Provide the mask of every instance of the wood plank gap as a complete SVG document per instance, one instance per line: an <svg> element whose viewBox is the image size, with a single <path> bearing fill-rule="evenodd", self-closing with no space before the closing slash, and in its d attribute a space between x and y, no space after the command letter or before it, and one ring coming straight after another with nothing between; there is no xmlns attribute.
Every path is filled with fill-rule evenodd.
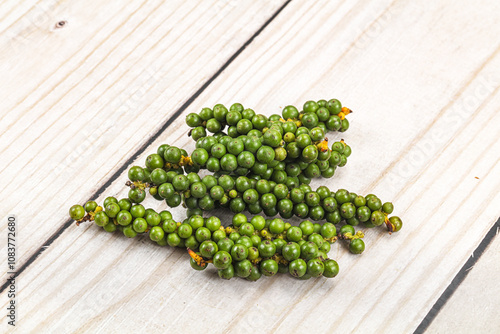
<svg viewBox="0 0 500 334"><path fill-rule="evenodd" d="M493 225L469 258L444 291L429 311L414 332L416 334L420 334L425 332L447 302L472 270L473 267L481 257L493 240L497 234L497 229L500 228L500 217Z"/></svg>

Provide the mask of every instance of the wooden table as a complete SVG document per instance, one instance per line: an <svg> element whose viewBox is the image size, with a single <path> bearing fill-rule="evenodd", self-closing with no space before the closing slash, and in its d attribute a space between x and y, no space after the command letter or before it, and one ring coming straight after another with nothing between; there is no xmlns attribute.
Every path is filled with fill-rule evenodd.
<svg viewBox="0 0 500 334"><path fill-rule="evenodd" d="M473 1L240 1L230 0L184 1L133 0L127 1L6 1L0 3L1 111L0 119L2 282L7 282L7 220L10 213L17 216L16 284L17 332L52 333L85 332L95 333L304 332L369 333L448 332L498 332L500 300L498 258L500 247L496 235L500 210L500 43L500 2L491 0ZM286 104L302 105L306 100L336 97L353 110L350 131L329 138L344 138L354 150L347 165L331 179L313 181L315 186L325 183L333 189L344 188L360 194L374 193L395 203L395 213L404 219L404 229L390 236L382 229L366 231L367 250L360 256L351 255L337 242L329 253L342 267L336 279L295 280L283 274L252 283L239 279L222 282L212 268L201 273L191 270L185 251L153 245L147 238L127 239L121 235L106 233L90 223L76 227L67 214L70 205L94 199L100 202L108 196L126 197L127 167L141 163L162 142L193 149L195 144L188 138L183 116L214 104L240 102L263 114L279 113ZM1 292L2 331L15 331L6 321L9 285L4 283ZM145 204L162 210L167 207L148 199ZM185 213L180 209L173 209L174 218L181 220ZM228 221L230 214L219 214Z"/></svg>

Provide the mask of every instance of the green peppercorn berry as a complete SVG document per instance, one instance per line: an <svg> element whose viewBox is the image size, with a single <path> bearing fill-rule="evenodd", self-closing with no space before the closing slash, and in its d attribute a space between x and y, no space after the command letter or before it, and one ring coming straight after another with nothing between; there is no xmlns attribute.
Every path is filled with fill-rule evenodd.
<svg viewBox="0 0 500 334"><path fill-rule="evenodd" d="M132 226L133 225L129 225L125 227L123 227L122 232L127 238L133 238L137 236L137 231L136 233Z"/></svg>
<svg viewBox="0 0 500 334"><path fill-rule="evenodd" d="M275 275L278 271L278 265L276 261L272 259L265 259L267 260L263 260L260 264L260 270L263 275L267 276L271 276Z"/></svg>
<svg viewBox="0 0 500 334"><path fill-rule="evenodd" d="M313 242L318 246L318 249L322 246L325 241L323 236L316 232L315 232L308 237L308 241ZM319 232L321 232L320 230Z"/></svg>
<svg viewBox="0 0 500 334"><path fill-rule="evenodd" d="M183 191L187 190L189 187L189 181L185 175L180 174L176 176L175 176L172 181L172 184L175 190L180 192Z"/></svg>
<svg viewBox="0 0 500 334"><path fill-rule="evenodd" d="M371 211L367 206L362 206L357 209L356 218L361 222L366 222L370 220L372 212Z"/></svg>
<svg viewBox="0 0 500 334"><path fill-rule="evenodd" d="M239 261L245 260L248 256L248 247L242 244L236 244L232 247L231 252L231 256L234 260Z"/></svg>
<svg viewBox="0 0 500 334"><path fill-rule="evenodd" d="M272 241L276 247L276 253L278 254L282 254L282 250L283 248L287 243L284 239L276 238L277 239L273 239Z"/></svg>
<svg viewBox="0 0 500 334"><path fill-rule="evenodd" d="M250 223L244 223L240 226L239 231L239 233L242 235L251 237L250 236L254 233L255 229L254 226Z"/></svg>
<svg viewBox="0 0 500 334"><path fill-rule="evenodd" d="M385 221L385 216L382 212L377 210L378 211L373 211L371 215L370 221L374 226L378 226L382 225Z"/></svg>
<svg viewBox="0 0 500 334"><path fill-rule="evenodd" d="M318 126L319 121L318 117L316 113L306 113L302 118L302 124L309 129L310 129L314 128Z"/></svg>
<svg viewBox="0 0 500 334"><path fill-rule="evenodd" d="M145 213L145 207L139 204L136 204L132 206L130 210L131 215L135 218L140 218L144 217Z"/></svg>
<svg viewBox="0 0 500 334"><path fill-rule="evenodd" d="M228 125L232 126L236 126L236 125L242 118L241 112L236 110L233 110L226 114L226 121Z"/></svg>
<svg viewBox="0 0 500 334"><path fill-rule="evenodd" d="M251 118L253 128L258 130L261 131L267 126L267 118L263 115L259 114L252 116L252 120ZM249 133L250 135L250 132Z"/></svg>
<svg viewBox="0 0 500 334"><path fill-rule="evenodd" d="M258 266L253 266L253 267L249 276L245 278L247 279L246 280L254 282L255 281L256 281L262 277L262 274Z"/></svg>
<svg viewBox="0 0 500 334"><path fill-rule="evenodd" d="M198 271L202 271L206 269L207 268L207 264L205 263L202 265L198 265L198 263L192 258L190 258L190 264L192 268ZM200 255L198 251L196 254Z"/></svg>
<svg viewBox="0 0 500 334"><path fill-rule="evenodd" d="M312 144L312 140L310 135L308 134L302 133L304 134L297 135L296 139L296 143L299 148L303 149L308 146Z"/></svg>
<svg viewBox="0 0 500 334"><path fill-rule="evenodd" d="M310 208L309 212L309 216L312 220L317 221L321 220L324 218L325 212L324 210L320 205Z"/></svg>
<svg viewBox="0 0 500 334"><path fill-rule="evenodd" d="M314 113L318 110L319 106L317 103L317 102L311 100L306 102L305 101L303 108L304 113Z"/></svg>
<svg viewBox="0 0 500 334"><path fill-rule="evenodd" d="M228 252L223 250L219 250L213 257L213 262L214 266L218 269L225 269L231 266L232 261L232 257L231 256Z"/></svg>
<svg viewBox="0 0 500 334"><path fill-rule="evenodd" d="M302 237L302 231L299 227L295 226L292 226L287 230L286 237L288 241L298 242Z"/></svg>
<svg viewBox="0 0 500 334"><path fill-rule="evenodd" d="M310 130L310 136L312 140L313 141L315 142L323 140L325 137L325 132L319 127L315 127Z"/></svg>
<svg viewBox="0 0 500 334"><path fill-rule="evenodd" d="M324 241L320 247L319 246L320 251L322 251L326 253L327 255L329 251L330 253L331 248L331 244L330 243L325 241L325 243Z"/></svg>
<svg viewBox="0 0 500 334"><path fill-rule="evenodd" d="M92 212L96 210L98 205L97 204L96 202L91 200L91 201L86 202L86 205L85 203L84 208L86 212ZM71 212L70 214L71 217ZM73 216L72 218L74 219ZM69 210L71 211L71 209ZM83 216L82 217L83 219Z"/></svg>
<svg viewBox="0 0 500 334"><path fill-rule="evenodd" d="M340 101L336 99L332 99L328 101L326 105L327 109L329 110L331 115L336 115L340 113L342 109L342 105Z"/></svg>
<svg viewBox="0 0 500 334"><path fill-rule="evenodd" d="M382 204L381 200L376 197L369 197L371 198L367 199L367 204L366 204L372 211L379 210L382 208Z"/></svg>
<svg viewBox="0 0 500 334"><path fill-rule="evenodd" d="M196 229L195 236L198 242L202 243L203 241L208 240L211 238L211 233L209 229L203 226Z"/></svg>
<svg viewBox="0 0 500 334"><path fill-rule="evenodd" d="M300 256L300 247L298 243L294 242L288 242L287 244L283 246L282 250L282 254L286 261L292 261L299 258Z"/></svg>
<svg viewBox="0 0 500 334"><path fill-rule="evenodd" d="M146 193L144 190L137 188L133 189L130 189L128 193L128 196L131 201L135 203L140 203L145 199Z"/></svg>
<svg viewBox="0 0 500 334"><path fill-rule="evenodd" d="M349 193L347 190L343 189L339 189L335 194L335 198L338 204L341 205L345 203L350 202L350 198Z"/></svg>
<svg viewBox="0 0 500 334"><path fill-rule="evenodd" d="M181 151L179 148L171 146L164 152L164 158L166 162L174 164L178 164L181 158Z"/></svg>
<svg viewBox="0 0 500 334"><path fill-rule="evenodd" d="M324 268L323 276L330 278L336 277L339 272L339 266L337 262L335 260L331 259L328 259L323 262Z"/></svg>
<svg viewBox="0 0 500 334"><path fill-rule="evenodd" d="M233 154L228 154L230 153L226 154L220 159L220 166L224 171L231 172L237 169L238 168L238 164L237 159Z"/></svg>
<svg viewBox="0 0 500 334"><path fill-rule="evenodd" d="M148 226L148 225L145 219L141 218L137 218L133 221L132 225L133 224L132 226L135 232L139 233L143 233L147 230Z"/></svg>
<svg viewBox="0 0 500 334"><path fill-rule="evenodd" d="M192 184L191 183L190 192L191 196L195 197L196 198L200 198L204 197L207 193L207 188L204 183L200 182L196 182Z"/></svg>
<svg viewBox="0 0 500 334"><path fill-rule="evenodd" d="M389 218L390 223L393 225L393 232L397 232L401 229L403 224L401 219L400 218L396 216L393 216Z"/></svg>
<svg viewBox="0 0 500 334"><path fill-rule="evenodd" d="M350 124L349 123L348 119L343 119L341 122L341 127L339 131L342 132L344 132L348 130Z"/></svg>
<svg viewBox="0 0 500 334"><path fill-rule="evenodd" d="M355 235L355 228L350 225L346 224L340 228L339 234L342 235L346 235L344 234L351 233L353 235Z"/></svg>
<svg viewBox="0 0 500 334"><path fill-rule="evenodd" d="M253 226L255 230L259 231L263 229L265 226L265 218L261 216L254 216L250 221L250 222Z"/></svg>
<svg viewBox="0 0 500 334"><path fill-rule="evenodd" d="M311 277L317 277L322 275L324 271L324 266L323 262L320 259L316 258L314 259L310 259L307 263L307 274L311 275Z"/></svg>
<svg viewBox="0 0 500 334"><path fill-rule="evenodd" d="M260 236L256 234L255 234L251 236L250 239L252 243L252 246L255 247L259 244L262 240Z"/></svg>
<svg viewBox="0 0 500 334"><path fill-rule="evenodd" d="M283 199L287 197L289 192L288 188L286 185L282 184L278 184L274 187L273 192L273 193L277 199Z"/></svg>
<svg viewBox="0 0 500 334"><path fill-rule="evenodd" d="M206 137L206 132L204 127L203 126L199 126L191 130L191 136L195 141L201 138ZM164 153L167 154L168 150ZM175 163L174 161L173 163Z"/></svg>
<svg viewBox="0 0 500 334"><path fill-rule="evenodd" d="M309 208L307 204L303 203L299 203L294 205L293 213L298 217L301 218L305 218L308 216L309 212Z"/></svg>
<svg viewBox="0 0 500 334"><path fill-rule="evenodd" d="M359 239L352 239L349 244L349 251L354 254L360 254L364 251L365 247L363 240L358 238Z"/></svg>
<svg viewBox="0 0 500 334"><path fill-rule="evenodd" d="M343 203L340 207L340 213L343 218L348 219L354 217L356 213L356 209L354 205L352 203L348 202L347 203Z"/></svg>
<svg viewBox="0 0 500 334"><path fill-rule="evenodd" d="M265 258L273 256L276 252L276 246L272 241L268 240L264 240L259 243L257 247L259 251L260 256Z"/></svg>
<svg viewBox="0 0 500 334"><path fill-rule="evenodd" d="M125 210L128 211L131 209L132 205L131 201L127 198L123 198L118 201L118 204L121 210ZM86 211L87 209L87 205L89 202L86 205ZM97 208L97 203L96 206ZM92 210L93 211L96 209Z"/></svg>
<svg viewBox="0 0 500 334"><path fill-rule="evenodd" d="M245 259L246 260L235 262L234 265L234 271L236 275L236 276L245 278L249 276L253 267L252 263L249 260Z"/></svg>
<svg viewBox="0 0 500 334"><path fill-rule="evenodd" d="M103 226L105 226L110 221L109 218L104 211L100 211L95 214L94 219L95 224L102 227Z"/></svg>
<svg viewBox="0 0 500 334"><path fill-rule="evenodd" d="M212 232L214 232L220 229L221 225L221 221L218 217L214 216L210 217L206 220L206 227Z"/></svg>
<svg viewBox="0 0 500 334"><path fill-rule="evenodd" d="M103 226L103 229L108 232L115 232L117 229L117 225L116 225L112 222L111 222L107 223L107 224Z"/></svg>
<svg viewBox="0 0 500 334"><path fill-rule="evenodd" d="M387 214L391 214L393 212L394 208L393 204L391 202L387 202L382 205L382 211Z"/></svg>
<svg viewBox="0 0 500 334"><path fill-rule="evenodd" d="M122 226L126 226L130 224L131 223L133 218L130 212L125 210L122 210L117 214L116 219L117 223Z"/></svg>
<svg viewBox="0 0 500 334"><path fill-rule="evenodd" d="M227 237L218 241L217 243L219 251L224 251L229 253L234 244L234 241Z"/></svg>
<svg viewBox="0 0 500 334"><path fill-rule="evenodd" d="M231 263L227 268L218 270L218 274L220 278L228 280L234 277L235 273L235 270L233 265Z"/></svg>
<svg viewBox="0 0 500 334"><path fill-rule="evenodd" d="M320 204L320 197L318 193L313 191L306 193L305 198L305 203L309 206L311 207L316 206Z"/></svg>
<svg viewBox="0 0 500 334"><path fill-rule="evenodd" d="M290 119L297 119L299 116L299 112L296 107L292 106L293 105L289 105L284 108L283 107L282 113L283 119L287 120Z"/></svg>
<svg viewBox="0 0 500 334"><path fill-rule="evenodd" d="M208 259L212 259L214 255L218 252L218 247L216 243L214 241L210 240L206 240L201 243L199 248L200 252L200 253L203 257Z"/></svg>
<svg viewBox="0 0 500 334"><path fill-rule="evenodd" d="M226 117L228 113L228 111L226 107L224 105L220 104L216 104L213 109L213 114L215 119L220 122L224 122L226 121Z"/></svg>
<svg viewBox="0 0 500 334"><path fill-rule="evenodd" d="M227 237L227 236L224 230L222 229L218 229L212 232L212 237L211 237L213 241L217 243L221 240Z"/></svg>
<svg viewBox="0 0 500 334"><path fill-rule="evenodd" d="M302 152L302 159L307 162L311 162L317 159L318 155L318 150L316 146L314 145L309 145L305 147Z"/></svg>
<svg viewBox="0 0 500 334"><path fill-rule="evenodd" d="M144 171L142 167L136 166L132 166L128 171L128 176L130 180L134 182L137 181L143 181L145 177Z"/></svg>
<svg viewBox="0 0 500 334"><path fill-rule="evenodd" d="M305 275L307 271L307 263L302 259L295 259L289 263L289 273L294 277L299 278Z"/></svg>
<svg viewBox="0 0 500 334"><path fill-rule="evenodd" d="M173 233L169 233L167 236L167 244L172 247L176 247L180 245L181 241L181 240L178 234L174 232Z"/></svg>
<svg viewBox="0 0 500 334"><path fill-rule="evenodd" d="M177 231L177 235L178 234L180 238L186 239L190 237L192 235L193 231L193 229L189 223L183 223L178 227Z"/></svg>
<svg viewBox="0 0 500 334"><path fill-rule="evenodd" d="M200 118L205 121L209 121L208 120L213 118L214 116L213 110L209 108L205 107L204 109L203 107L199 114Z"/></svg>
<svg viewBox="0 0 500 334"><path fill-rule="evenodd" d="M301 150L298 146L297 141L289 143L286 145L287 157L293 159L294 159L298 158L301 154Z"/></svg>
<svg viewBox="0 0 500 334"><path fill-rule="evenodd" d="M287 155L287 152L285 148L281 147L277 147L276 149L275 147L275 160L279 161L280 162L286 159Z"/></svg>
<svg viewBox="0 0 500 334"><path fill-rule="evenodd" d="M337 235L336 228L332 223L327 222L322 225L321 228L320 232L322 237L326 239L329 239Z"/></svg>
<svg viewBox="0 0 500 334"><path fill-rule="evenodd" d="M354 217L351 218L347 219L346 218L346 223L350 225L355 226L359 225L360 221L358 218Z"/></svg>
<svg viewBox="0 0 500 334"><path fill-rule="evenodd" d="M186 123L188 126L193 128L201 125L202 121L201 117L197 114L195 113L191 113L186 116Z"/></svg>
<svg viewBox="0 0 500 334"><path fill-rule="evenodd" d="M273 148L280 146L282 139L282 135L278 130L270 129L269 130L265 132L262 138L263 138L263 144L269 146Z"/></svg>
<svg viewBox="0 0 500 334"><path fill-rule="evenodd" d="M297 204L300 203L302 203L305 197L305 195L303 191L299 188L293 188L290 193L290 197L293 202Z"/></svg>
<svg viewBox="0 0 500 334"><path fill-rule="evenodd" d="M148 156L145 163L147 168L148 168L151 170L153 170L157 168L161 168L164 166L164 162L163 157L155 153Z"/></svg>
<svg viewBox="0 0 500 334"><path fill-rule="evenodd" d="M285 143L289 143L294 142L296 138L294 133L288 132L283 136L283 141L284 139Z"/></svg>
<svg viewBox="0 0 500 334"><path fill-rule="evenodd" d="M359 208L366 205L366 201L365 197L361 196L356 196L353 201L354 205Z"/></svg>
<svg viewBox="0 0 500 334"><path fill-rule="evenodd" d="M330 113L328 109L324 107L320 107L316 112L317 117L320 122L325 122L329 119L330 115Z"/></svg>
<svg viewBox="0 0 500 334"><path fill-rule="evenodd" d="M338 207L337 202L334 197L327 197L323 200L323 204L322 205L325 211L328 212L334 212L337 208ZM321 194L320 197L321 199Z"/></svg>
<svg viewBox="0 0 500 334"><path fill-rule="evenodd" d="M158 226L155 226L150 229L149 234L150 239L154 241L158 241L164 238L164 232L162 228Z"/></svg>
<svg viewBox="0 0 500 334"><path fill-rule="evenodd" d="M219 159L218 159L214 157L210 157L207 161L206 166L207 170L214 173L220 171L221 168Z"/></svg>
<svg viewBox="0 0 500 334"><path fill-rule="evenodd" d="M85 215L85 209L80 205L74 205L70 208L69 213L70 217L75 220L79 220L83 218Z"/></svg>
<svg viewBox="0 0 500 334"><path fill-rule="evenodd" d="M335 211L326 213L325 216L326 221L333 224L337 224L341 222L342 218L340 215L339 210L335 210Z"/></svg>
<svg viewBox="0 0 500 334"><path fill-rule="evenodd" d="M105 208L108 204L113 202L114 203L118 203L118 201L115 197L111 196L107 197L103 202L103 207Z"/></svg>
<svg viewBox="0 0 500 334"><path fill-rule="evenodd" d="M196 230L204 226L204 220L202 216L200 215L194 215L190 217L189 216L188 222L194 230Z"/></svg>
<svg viewBox="0 0 500 334"><path fill-rule="evenodd" d="M221 123L216 119L215 118L207 121L206 126L206 128L209 132L214 133L221 131L222 127Z"/></svg>
<svg viewBox="0 0 500 334"><path fill-rule="evenodd" d="M250 169L255 163L255 155L248 151L243 151L238 155L237 160L238 165L241 167Z"/></svg>
<svg viewBox="0 0 500 334"><path fill-rule="evenodd" d="M300 255L302 259L308 260L316 258L318 255L319 250L317 245L314 242L310 241L302 244L300 248Z"/></svg>
<svg viewBox="0 0 500 334"><path fill-rule="evenodd" d="M248 236L244 236L244 234L242 237L241 235L235 243L237 245L243 245L247 247L248 248L253 247L253 243L252 239Z"/></svg>
<svg viewBox="0 0 500 334"><path fill-rule="evenodd" d="M243 118L244 119L239 120L236 126L237 132L240 134L245 135L250 131L253 129L253 125L251 121L251 120Z"/></svg>

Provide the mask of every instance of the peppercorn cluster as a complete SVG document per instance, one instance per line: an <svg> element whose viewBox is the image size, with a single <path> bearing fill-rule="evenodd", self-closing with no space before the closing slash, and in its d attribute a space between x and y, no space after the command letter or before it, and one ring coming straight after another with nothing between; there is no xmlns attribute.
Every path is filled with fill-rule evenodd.
<svg viewBox="0 0 500 334"><path fill-rule="evenodd" d="M262 276L272 276L279 272L301 279L322 276L327 278L337 276L339 269L337 262L327 256L332 243L340 240L345 241L350 252L357 255L364 251L363 232L355 230L354 226L375 227L383 225L392 233L401 230L402 222L398 216L389 216L394 210L391 202L383 202L373 194L363 196L341 189L333 191L324 185L313 190L309 185L313 178L331 178L337 169L346 165L352 150L343 139L330 144L326 135L330 132L344 132L350 127L346 116L352 112L335 99L306 102L300 112L294 105L283 108L282 115L263 116L235 102L228 110L222 103L186 116L186 123L191 129L188 134L197 143L190 155L184 149L165 143L146 158L145 166L132 166L128 172L128 198L118 200L114 197L107 197L101 207L94 201L88 201L84 206L75 205L70 208L70 215L78 224L84 221L93 221L108 232L120 231L128 238L147 233L156 244L185 248L189 253L191 266L197 270L204 270L212 263L221 278L243 277L254 282ZM176 222L169 211L157 212L142 205L147 193L171 207L184 206L187 210L186 218L181 222ZM213 209L227 209L234 213L231 224L225 226L217 217L209 215ZM294 216L303 220L298 227L283 221ZM242 212L248 212L252 218L248 218Z"/></svg>

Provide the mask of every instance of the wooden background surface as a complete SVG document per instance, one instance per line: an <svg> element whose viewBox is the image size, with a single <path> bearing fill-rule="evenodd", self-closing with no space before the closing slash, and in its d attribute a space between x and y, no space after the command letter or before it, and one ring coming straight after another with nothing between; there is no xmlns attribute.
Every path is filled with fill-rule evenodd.
<svg viewBox="0 0 500 334"><path fill-rule="evenodd" d="M495 234L495 223L500 215L500 39L500 3L496 1L317 1L243 0L169 1L147 0L113 1L54 0L24 1L0 1L0 102L0 146L2 282L7 278L6 252L7 214L16 214L19 221L17 239L17 332L52 333L87 332L91 333L270 332L402 333L421 332L499 332L500 289L493 283L500 275L497 265L499 245L487 247ZM282 274L253 283L242 280L221 281L213 269L198 273L190 268L187 255L181 250L155 246L145 238L130 240L88 224L77 227L66 218L69 206L92 199L101 201L109 195L125 197L126 168L141 163L161 143L172 143L190 150L195 146L186 137L185 114L213 104L239 102L264 114L277 113L287 104L302 105L306 100L336 97L353 110L350 129L342 136L354 150L347 166L326 182L332 189L345 188L360 194L374 193L395 203L395 213L404 219L404 230L389 237L383 230L366 233L367 252L360 256L352 256L336 243L329 254L340 263L341 273L333 280L297 281ZM6 324L7 293L1 292L2 332L14 330ZM476 268L464 268L475 249L486 250ZM183 219L182 210L173 210L176 219ZM159 208L153 199L146 204ZM488 323L477 322L480 314Z"/></svg>

